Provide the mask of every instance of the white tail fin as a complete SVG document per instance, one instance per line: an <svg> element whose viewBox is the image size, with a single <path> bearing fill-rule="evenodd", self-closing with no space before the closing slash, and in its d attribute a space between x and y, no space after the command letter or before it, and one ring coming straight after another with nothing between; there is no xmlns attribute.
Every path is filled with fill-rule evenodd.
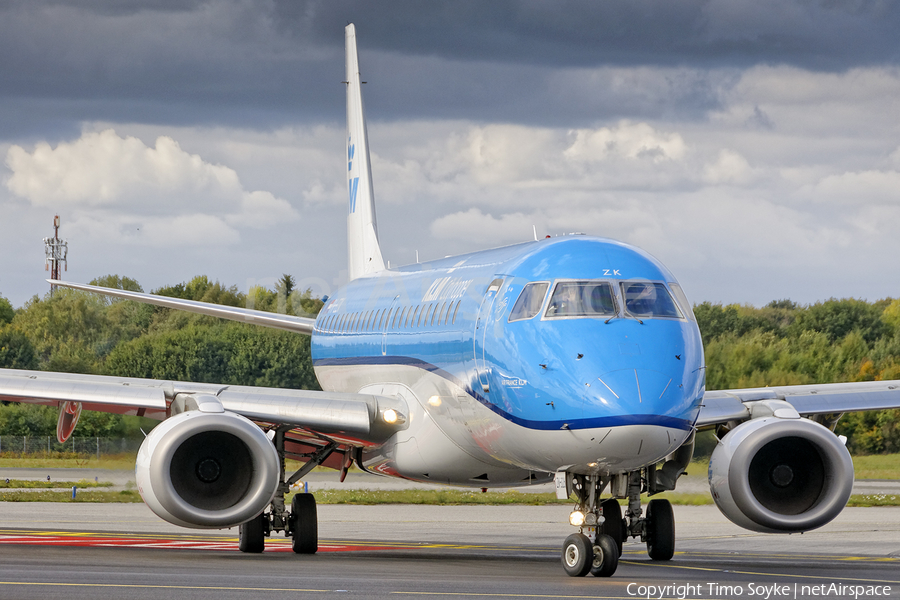
<svg viewBox="0 0 900 600"><path fill-rule="evenodd" d="M349 280L386 269L385 268L378 238L366 124L362 100L355 29L352 23L345 28L346 56L348 141L347 145L349 202L348 237Z"/></svg>

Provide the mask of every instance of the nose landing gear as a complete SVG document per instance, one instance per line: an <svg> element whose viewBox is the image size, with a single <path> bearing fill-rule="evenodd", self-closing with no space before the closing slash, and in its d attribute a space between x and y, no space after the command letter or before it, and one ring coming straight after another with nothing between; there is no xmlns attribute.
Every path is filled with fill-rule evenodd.
<svg viewBox="0 0 900 600"><path fill-rule="evenodd" d="M646 543L649 557L653 560L669 560L674 556L675 540L674 517L670 501L663 499L653 499L647 504L646 517L642 516L641 499L643 480L641 471L611 476L567 474L567 489L577 500L576 508L570 516L570 523L580 528L578 532L567 537L562 547L562 565L568 576L581 577L589 573L598 577L609 577L616 571L624 542L629 537L635 537ZM628 498L628 506L624 518L617 497ZM599 496L609 484L612 497L600 502Z"/></svg>

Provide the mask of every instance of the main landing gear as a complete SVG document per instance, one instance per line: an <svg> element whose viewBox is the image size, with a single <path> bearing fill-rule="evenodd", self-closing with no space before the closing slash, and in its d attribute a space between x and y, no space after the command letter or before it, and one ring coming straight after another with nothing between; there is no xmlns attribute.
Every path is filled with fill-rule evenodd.
<svg viewBox="0 0 900 600"><path fill-rule="evenodd" d="M589 573L598 577L609 577L616 571L624 541L629 537L639 538L646 543L649 556L654 560L669 560L674 556L675 540L674 518L671 505L668 500L660 499L651 500L647 506L646 516L642 517L640 496L642 491L641 471L609 477L590 475L566 474L569 479L568 486L577 499L577 505L570 517L570 523L580 530L567 537L562 547L562 565L567 574L574 577L582 577ZM615 496L628 498L628 506L624 517ZM608 484L614 497L601 501L600 494Z"/></svg>
<svg viewBox="0 0 900 600"><path fill-rule="evenodd" d="M298 554L315 554L318 549L318 536L316 503L313 495L308 493L298 493L292 499L290 512L285 509L285 497L293 483L298 481L326 459L337 447L333 442L309 455L309 460L289 478L285 479L284 433L290 428L278 428L274 440L281 461L282 469L281 479L275 496L267 510L251 520L239 526L239 551L250 553L263 553L266 538L273 532L281 531L292 540L292 550Z"/></svg>

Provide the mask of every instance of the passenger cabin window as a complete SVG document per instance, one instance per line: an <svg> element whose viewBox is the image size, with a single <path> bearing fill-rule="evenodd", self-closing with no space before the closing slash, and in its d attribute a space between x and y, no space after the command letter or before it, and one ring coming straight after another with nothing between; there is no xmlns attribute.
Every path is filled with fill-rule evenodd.
<svg viewBox="0 0 900 600"><path fill-rule="evenodd" d="M549 282L537 282L526 284L512 309L508 322L530 319L539 313L549 286Z"/></svg>
<svg viewBox="0 0 900 600"><path fill-rule="evenodd" d="M655 317L660 318L683 318L682 314L665 285L661 283L647 282L621 282L626 312L630 315L645 318Z"/></svg>
<svg viewBox="0 0 900 600"><path fill-rule="evenodd" d="M564 281L557 284L549 301L545 316L549 318L588 317L607 317L616 315L616 304L613 289L609 282L601 281Z"/></svg>

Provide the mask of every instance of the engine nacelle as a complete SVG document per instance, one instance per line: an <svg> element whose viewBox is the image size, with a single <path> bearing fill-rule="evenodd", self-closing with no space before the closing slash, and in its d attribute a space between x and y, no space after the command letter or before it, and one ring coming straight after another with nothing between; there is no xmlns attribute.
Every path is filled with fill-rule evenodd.
<svg viewBox="0 0 900 600"><path fill-rule="evenodd" d="M729 520L749 530L771 533L793 533L815 529L831 521L841 512L850 496L854 479L853 465L849 453L841 441L828 429L808 419L767 417L749 420L729 432L715 448L709 463L709 479L712 495L718 507Z"/></svg>
<svg viewBox="0 0 900 600"><path fill-rule="evenodd" d="M191 410L167 419L151 431L142 444L136 460L136 481L142 497L150 509L161 518L176 525L195 528L226 528L246 522L261 513L273 499L280 479L280 461L275 447L262 431L248 419L234 413Z"/></svg>

